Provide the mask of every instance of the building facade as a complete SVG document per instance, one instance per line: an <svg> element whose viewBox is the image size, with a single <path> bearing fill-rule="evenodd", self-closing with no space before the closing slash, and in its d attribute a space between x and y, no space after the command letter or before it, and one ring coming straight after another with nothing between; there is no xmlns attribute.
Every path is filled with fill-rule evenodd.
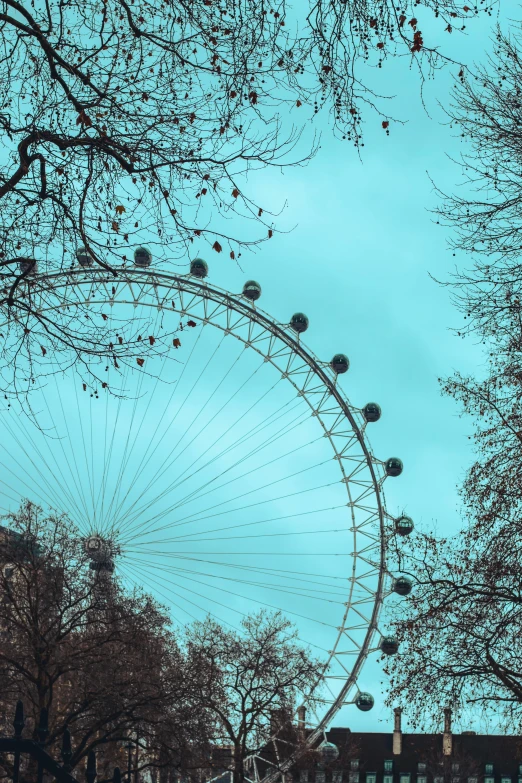
<svg viewBox="0 0 522 783"><path fill-rule="evenodd" d="M481 735L474 732L453 733L451 725L451 710L444 710L444 731L439 734L416 734L403 732L401 725L401 710L397 709L395 713L394 731L387 733L372 733L354 732L344 728L332 728L325 738L338 749L338 758L326 765L319 760L313 767L293 771L292 778L299 783L522 783L522 737L501 735Z"/></svg>

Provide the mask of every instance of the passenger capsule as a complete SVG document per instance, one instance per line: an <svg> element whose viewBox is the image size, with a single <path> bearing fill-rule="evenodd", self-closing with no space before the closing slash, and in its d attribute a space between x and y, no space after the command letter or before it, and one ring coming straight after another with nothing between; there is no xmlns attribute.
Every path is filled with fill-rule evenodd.
<svg viewBox="0 0 522 783"><path fill-rule="evenodd" d="M365 712L369 711L373 708L374 704L374 697L370 693L364 692L360 692L357 697L355 703L358 709Z"/></svg>
<svg viewBox="0 0 522 783"><path fill-rule="evenodd" d="M339 756L339 750L337 746L333 743L324 740L317 749L320 759L321 763L326 765L335 762Z"/></svg>
<svg viewBox="0 0 522 783"><path fill-rule="evenodd" d="M243 288L243 296L252 301L256 301L260 298L262 291L261 287L259 283L253 280L248 280L245 284Z"/></svg>
<svg viewBox="0 0 522 783"><path fill-rule="evenodd" d="M336 374L342 374L348 371L349 367L349 361L346 355L340 353L335 355L331 361L330 364L332 368Z"/></svg>
<svg viewBox="0 0 522 783"><path fill-rule="evenodd" d="M412 581L408 578L404 576L401 576L396 579L393 587L393 591L399 595L406 596L410 594L412 590L413 585Z"/></svg>
<svg viewBox="0 0 522 783"><path fill-rule="evenodd" d="M190 266L190 274L198 278L203 279L208 275L208 265L204 260L200 258L196 258L191 261Z"/></svg>
<svg viewBox="0 0 522 783"><path fill-rule="evenodd" d="M83 246L77 249L76 254L76 258L80 266L84 267L88 267L93 265L94 259L92 255L88 250L88 249Z"/></svg>
<svg viewBox="0 0 522 783"><path fill-rule="evenodd" d="M393 457L387 460L385 464L385 470L387 475L391 477L398 477L402 473L403 469L403 463L399 458Z"/></svg>
<svg viewBox="0 0 522 783"><path fill-rule="evenodd" d="M291 328L298 334L304 333L307 329L309 325L309 319L305 314L301 313L295 313L292 317L290 323Z"/></svg>
<svg viewBox="0 0 522 783"><path fill-rule="evenodd" d="M152 261L152 255L148 248L142 247L138 247L134 253L134 261L135 265L142 268L146 268L150 266Z"/></svg>
<svg viewBox="0 0 522 783"><path fill-rule="evenodd" d="M391 636L386 636L382 638L380 645L380 650L386 655L395 655L398 651L399 646L396 638Z"/></svg>
<svg viewBox="0 0 522 783"><path fill-rule="evenodd" d="M21 274L26 275L32 275L36 274L38 270L38 266L36 260L24 260L20 262L19 267Z"/></svg>
<svg viewBox="0 0 522 783"><path fill-rule="evenodd" d="M395 519L395 527L396 531L399 535L404 536L410 535L414 528L414 524L412 519L408 516L402 515Z"/></svg>
<svg viewBox="0 0 522 783"><path fill-rule="evenodd" d="M373 402L368 402L363 409L363 414L367 422L370 423L375 422L379 420L381 416L381 409L378 404Z"/></svg>

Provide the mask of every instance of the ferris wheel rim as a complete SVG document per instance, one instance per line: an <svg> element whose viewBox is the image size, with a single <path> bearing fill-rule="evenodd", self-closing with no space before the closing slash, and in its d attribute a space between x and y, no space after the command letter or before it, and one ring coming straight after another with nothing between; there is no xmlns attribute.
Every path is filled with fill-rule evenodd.
<svg viewBox="0 0 522 783"><path fill-rule="evenodd" d="M385 595L386 559L385 522L388 517L385 507L382 488L383 478L377 478L376 467L378 463L365 436L365 424L359 426L353 412L361 410L352 406L336 382L337 375L327 362L321 362L289 325L277 322L267 313L240 294L234 294L188 274L177 274L167 271L125 267L112 274L99 267L88 267L36 274L26 280L36 294L38 283L48 292L50 283L55 291L72 284L82 288L91 284L121 284L141 283L157 288L162 287L225 306L260 326L279 340L303 360L337 402L359 443L372 479L373 493L377 506L379 522L379 571L377 588L374 595L373 609L363 643L344 685L315 728L309 732L299 753L292 754L272 772L261 779L270 783L293 764L297 756L314 745L332 719L345 703L344 699L356 682L371 647L372 639L378 631L378 621ZM140 304L143 288L138 298L131 301L108 295L102 299L86 299L77 305L102 304ZM349 609L347 605L332 651L317 681L323 679L345 629L345 623ZM279 366L261 349L244 340L236 334L246 347L251 347L280 370ZM171 312L176 312L202 320L196 313L190 312L190 304L185 308L167 308ZM333 451L337 454L337 448L319 415L319 421L329 440ZM299 392L313 412L314 408L305 392ZM44 307L41 312L56 309L61 305L57 302L55 306ZM167 310L162 304L150 302L149 306ZM206 318L204 322L222 329L222 327ZM342 461L338 459L341 472L346 477ZM356 579L351 579L350 599ZM350 496L349 480L345 480L349 498ZM287 377L294 386L298 388L292 379Z"/></svg>

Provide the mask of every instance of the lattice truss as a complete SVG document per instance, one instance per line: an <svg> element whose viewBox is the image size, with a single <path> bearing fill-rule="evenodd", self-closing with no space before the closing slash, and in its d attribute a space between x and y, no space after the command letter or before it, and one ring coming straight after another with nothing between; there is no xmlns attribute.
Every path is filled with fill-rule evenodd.
<svg viewBox="0 0 522 783"><path fill-rule="evenodd" d="M126 579L156 593L180 623L209 614L231 625L254 607L282 609L298 626L302 640L320 651L325 664L318 681L310 685L307 741L273 735L273 756L252 757L249 768L253 781L274 779L293 764L297 755L316 743L339 708L361 698L357 681L366 656L382 649L379 616L383 600L396 583L386 563L386 540L395 521L386 513L382 488L389 471L372 453L366 437L367 417L345 397L331 363L318 360L290 325L277 323L244 295L233 295L192 276L124 268L115 279L96 267L33 277L29 283L32 298L41 312L59 310L73 318L104 318L108 334L154 336L154 352L142 369L108 370L108 383L118 376L122 394L83 393L75 372L51 374L41 392L38 425L12 408L2 414L7 436L0 450L0 463L5 469L0 491L2 510L12 509L22 495L67 511L87 536L95 534L109 538L119 553L115 565Z"/></svg>

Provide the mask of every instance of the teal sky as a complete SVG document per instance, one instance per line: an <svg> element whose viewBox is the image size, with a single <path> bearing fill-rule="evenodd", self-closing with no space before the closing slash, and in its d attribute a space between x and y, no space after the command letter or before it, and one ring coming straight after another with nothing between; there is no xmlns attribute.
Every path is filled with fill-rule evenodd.
<svg viewBox="0 0 522 783"><path fill-rule="evenodd" d="M462 181L460 169L448 159L464 149L441 113L459 66L448 66L424 84L422 103L418 76L405 57L366 74L375 91L394 96L389 113L406 124L393 123L387 136L377 115L367 114L361 160L351 144L333 139L324 117L318 127L322 134L320 150L308 166L253 173L248 188L260 204L283 212L277 221L278 232L254 254L243 256L241 270L225 255L193 248L210 263L209 282L238 294L247 278L257 279L264 288L260 306L282 324L296 311L304 311L311 320L305 343L325 362L338 352L347 353L352 366L340 382L355 407L374 400L382 406L382 419L367 430L377 458L400 457L405 464L403 475L384 484L389 513L408 512L419 526L436 525L440 533L451 534L461 526L457 489L473 457L468 437L470 428L453 401L441 397L437 379L454 371L481 372L481 349L454 336L449 328L460 323L447 291L429 277L447 278L457 260L447 248L447 231L436 225L429 210L437 204L430 177L443 189L452 190ZM217 336L199 341L200 330L184 328L180 357L196 356L176 398L175 385L183 365L166 364L169 382L155 391L154 385L137 385L136 405L128 401L120 413L116 403L79 396L77 379L51 380L42 394L39 413L47 436L27 432L25 420L8 413L5 420L11 439L1 444L11 462L13 480L4 473L2 507L14 508L21 495L34 494L37 500L64 507L82 529L125 529L123 573L171 604L174 618L182 624L202 611L201 600L217 601L215 615L251 610L249 590L255 590L268 604L273 575L257 570L256 581L218 593L209 583L211 568L187 557L196 535L200 553L217 558L226 554L208 533L221 524L220 532L249 524L264 525L265 536L281 535L281 520L293 515L284 528L299 542L320 533L325 552L344 548L346 541L313 528L305 514L338 496L339 486L331 490L330 466L322 463L308 480L313 460L322 461L324 443L306 452L316 421L305 423L296 435L292 429L284 442L296 450L274 470L265 466L265 452L254 457L255 476L235 474L234 507L216 522L212 504L227 500L227 488L191 507L205 477L189 471L211 448L235 448L235 435L247 423L254 433L282 406L295 404L292 389L271 396L272 375L259 373L255 355L235 364L237 343L223 349ZM390 730L391 716L382 704L381 667L371 659L359 679L359 688L373 692L377 704L369 714L345 707L334 723L365 731ZM469 23L468 35L442 33L441 50L467 63L484 59L495 18L482 17ZM289 601L307 639L323 650L331 643L320 625L310 586L300 586L296 593L281 590L282 601ZM299 469L305 478L292 479L293 496L276 487L260 507L280 515L265 522L238 504L245 493L258 499L276 479ZM281 541L272 559L288 568L293 540ZM323 592L338 597L339 569L322 581ZM335 629L334 600L320 617ZM324 575L332 560L318 554L315 569ZM302 562L314 563L314 544L306 543ZM108 421L121 429L113 444L108 437ZM273 562L269 556L256 560L261 570ZM242 466L251 458L248 444L241 453ZM425 41L429 34L429 19L422 22ZM192 380L201 377L205 380L192 392ZM212 486L218 473L208 472L206 477ZM304 490L313 483L313 502ZM515 5L503 7L504 13L517 11ZM255 414L241 420L255 403ZM232 395L242 383L240 400ZM129 436L136 448L127 453ZM239 556L253 557L243 547ZM477 728L470 719L463 728Z"/></svg>
<svg viewBox="0 0 522 783"><path fill-rule="evenodd" d="M232 267L226 259L208 256L214 281L236 291L245 277L257 278L263 287L262 307L283 321L295 310L303 310L311 319L306 341L321 358L328 359L337 351L347 352L352 368L343 379L343 388L356 406L372 399L382 404L383 418L367 430L377 457L400 456L406 466L401 477L384 485L389 512L406 510L421 527L434 525L445 535L456 532L461 524L457 487L471 462L470 423L460 418L456 403L440 395L438 378L459 370L464 373L480 372L483 361L481 350L469 340L459 340L449 329L459 325L460 317L449 300L449 292L428 277L447 278L456 263L466 263L447 248L448 230L436 225L429 211L437 202L430 176L441 189L452 190L463 181L461 170L452 161L466 146L447 124L442 109L459 68L449 65L424 84L422 105L418 77L405 58L368 73L371 81L381 93L395 96L389 113L406 123L393 125L387 137L378 117L367 116L361 161L352 146L333 139L324 123L320 151L307 167L265 172L253 180L260 199L278 205L288 202L277 226L293 230L262 246L255 256L243 256L243 273ZM492 47L490 38L496 21L520 16L517 3L504 3L492 17L483 16L469 23L467 34L440 34L442 51L470 65L483 61ZM359 683L378 697L374 711L364 714L345 707L333 723L365 731L387 731L393 726L392 714L382 706L380 665L368 662ZM485 729L468 717L461 729Z"/></svg>

